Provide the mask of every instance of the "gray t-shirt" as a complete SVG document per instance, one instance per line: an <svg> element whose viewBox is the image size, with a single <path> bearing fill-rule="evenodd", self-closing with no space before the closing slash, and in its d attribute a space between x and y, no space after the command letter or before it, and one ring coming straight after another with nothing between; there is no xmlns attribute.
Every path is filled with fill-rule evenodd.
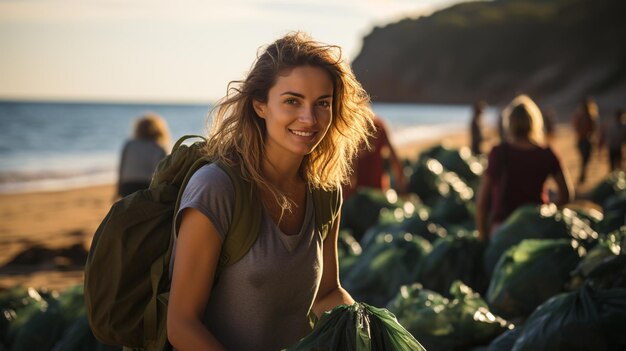
<svg viewBox="0 0 626 351"><path fill-rule="evenodd" d="M283 234L263 208L261 228L256 241L248 252L242 259L223 271L210 296L204 317L204 324L228 350L266 350L271 351L283 349L295 343L311 331L307 317L320 284L322 272L322 249L323 243L320 232L315 230L313 202L311 194L307 192L305 221L298 235ZM184 192L177 218L185 208L194 208L206 215L216 228L223 242L232 220L234 204L234 187L229 177L218 165L212 164L201 168L191 178Z"/></svg>

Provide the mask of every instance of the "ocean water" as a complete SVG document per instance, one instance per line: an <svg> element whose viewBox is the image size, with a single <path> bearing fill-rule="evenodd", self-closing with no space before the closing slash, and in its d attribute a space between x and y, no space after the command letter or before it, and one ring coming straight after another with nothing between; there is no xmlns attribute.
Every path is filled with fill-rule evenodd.
<svg viewBox="0 0 626 351"><path fill-rule="evenodd" d="M210 105L111 104L79 103L22 102L0 102L0 193L10 193L28 191L57 190L100 184L109 184L115 182L120 152L124 142L130 136L134 119L148 111L155 112L164 117L169 125L173 141L184 134L205 134ZM390 132L392 141L396 146L420 140L438 139L446 135L467 129L471 112L470 105L434 105L374 103L373 110L385 120ZM485 121L495 120L495 111L488 111Z"/></svg>

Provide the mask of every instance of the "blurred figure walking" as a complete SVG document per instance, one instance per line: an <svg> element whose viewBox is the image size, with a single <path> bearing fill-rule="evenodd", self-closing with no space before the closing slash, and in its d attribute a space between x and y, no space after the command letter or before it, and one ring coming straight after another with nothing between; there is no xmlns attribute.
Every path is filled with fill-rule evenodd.
<svg viewBox="0 0 626 351"><path fill-rule="evenodd" d="M470 126L470 130L471 150L473 155L477 155L481 154L481 145L484 139L483 132L482 117L487 104L483 101L476 101L473 106L473 114L471 120Z"/></svg>
<svg viewBox="0 0 626 351"><path fill-rule="evenodd" d="M599 145L608 147L608 154L610 170L612 171L622 169L622 147L626 142L626 112L619 108L615 113L614 118L604 125L604 127L601 132Z"/></svg>
<svg viewBox="0 0 626 351"><path fill-rule="evenodd" d="M483 240L488 239L496 228L517 208L526 204L542 204L550 201L544 185L549 175L555 180L558 192L557 197L554 201L557 205L562 205L570 201L573 196L573 191L567 176L559 158L549 146L545 146L542 115L536 104L527 95L520 95L513 100L503 113L505 130L508 132L506 140L492 149L488 157L488 168L482 177L477 198L476 215L476 222L479 233L479 238Z"/></svg>
<svg viewBox="0 0 626 351"><path fill-rule="evenodd" d="M554 141L555 137L555 126L557 118L556 116L556 112L552 107L546 111L542 113L543 118L545 138L547 143L550 144Z"/></svg>
<svg viewBox="0 0 626 351"><path fill-rule="evenodd" d="M592 151L592 144L595 132L597 128L598 110L597 104L595 102L591 97L587 97L581 104L573 116L572 121L577 138L577 145L581 160L581 167L580 174L578 178L578 183L585 183L587 168Z"/></svg>
<svg viewBox="0 0 626 351"><path fill-rule="evenodd" d="M360 187L366 187L378 189L385 191L393 187L398 193L403 194L406 190L406 182L403 167L388 137L386 128L381 118L374 116L374 132L369 139L370 149L367 149L363 146L353 164L353 171L349 184L343 187L343 193L344 199L348 198ZM386 166L388 164L390 172L393 177L393 183Z"/></svg>
<svg viewBox="0 0 626 351"><path fill-rule="evenodd" d="M151 181L152 175L160 160L166 156L170 141L170 134L166 121L161 117L154 113L148 113L135 121L133 138L126 141L121 154L118 179L117 196L124 197L131 194L139 190L148 188Z"/></svg>

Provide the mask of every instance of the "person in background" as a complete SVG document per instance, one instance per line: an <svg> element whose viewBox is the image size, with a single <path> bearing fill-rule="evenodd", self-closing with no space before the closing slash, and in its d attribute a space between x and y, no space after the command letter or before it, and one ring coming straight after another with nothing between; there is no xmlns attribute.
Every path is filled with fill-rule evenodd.
<svg viewBox="0 0 626 351"><path fill-rule="evenodd" d="M161 117L154 113L148 113L134 121L134 138L127 140L122 149L118 178L117 195L122 198L139 190L148 188L150 184L152 176L160 160L166 156L170 141L170 134L166 121Z"/></svg>
<svg viewBox="0 0 626 351"><path fill-rule="evenodd" d="M611 171L622 169L622 147L626 141L626 112L619 108L615 113L614 118L605 125L600 136L600 140L599 144L602 146L607 146L608 150L609 164Z"/></svg>
<svg viewBox="0 0 626 351"><path fill-rule="evenodd" d="M504 125L507 132L507 137L506 141L494 147L488 155L488 168L482 176L477 197L476 222L480 240L487 240L498 226L518 207L527 204L541 204L549 201L545 187L546 180L550 176L555 180L558 190L557 197L555 201L556 205L563 205L572 200L573 191L560 160L549 146L544 146L544 137L542 115L536 104L526 95L520 95L513 100L504 112Z"/></svg>
<svg viewBox="0 0 626 351"><path fill-rule="evenodd" d="M505 108L507 107L503 107L499 109L497 124L497 129L498 135L500 142L504 142L506 138L506 132L504 126L504 116L503 116Z"/></svg>
<svg viewBox="0 0 626 351"><path fill-rule="evenodd" d="M544 129L546 141L549 145L553 142L555 137L555 126L557 118L556 116L556 112L552 107L542 114L543 116Z"/></svg>
<svg viewBox="0 0 626 351"><path fill-rule="evenodd" d="M585 182L588 163L591 155L594 135L597 128L598 112L598 108L596 103L591 97L587 97L581 104L578 109L572 117L572 122L577 138L577 146L581 159L581 168L578 180L579 184Z"/></svg>
<svg viewBox="0 0 626 351"><path fill-rule="evenodd" d="M366 187L378 189L386 191L392 188L392 182L389 174L386 169L386 164L388 164L393 178L393 184L396 191L401 194L406 193L406 179L404 173L403 167L389 139L386 128L382 119L377 116L374 119L374 132L369 138L369 148L364 145L361 148L356 159L353 164L354 165L350 183L344 186L343 191L344 199L348 198L360 187Z"/></svg>
<svg viewBox="0 0 626 351"><path fill-rule="evenodd" d="M482 117L487 104L483 101L476 101L473 106L473 112L470 125L470 130L471 150L473 155L478 155L482 154L481 150L481 146L484 139L483 135L482 124Z"/></svg>
<svg viewBox="0 0 626 351"><path fill-rule="evenodd" d="M316 228L314 190L341 191L341 184L347 182L353 158L373 127L369 97L358 82L338 47L319 43L303 33L290 33L269 45L261 52L244 80L232 83L229 93L216 107L210 134L207 140L207 153L216 161L195 172L184 190L177 218L180 222L174 253L171 289L167 314L167 331L169 340L176 350L281 350L292 345L311 332L309 316L313 314L318 318L338 305L355 303L339 281L337 257L337 241L340 218L335 220L326 237ZM236 225L232 220L233 208L236 204L234 184L219 164L236 170L249 182L263 209L261 224L254 243L240 260L222 270L216 280L216 272L223 244L230 227Z"/></svg>

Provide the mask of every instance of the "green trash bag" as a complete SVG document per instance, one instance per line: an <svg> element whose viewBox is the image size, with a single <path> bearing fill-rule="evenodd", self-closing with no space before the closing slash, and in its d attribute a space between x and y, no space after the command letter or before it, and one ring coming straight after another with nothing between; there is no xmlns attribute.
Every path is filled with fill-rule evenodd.
<svg viewBox="0 0 626 351"><path fill-rule="evenodd" d="M580 260L579 252L572 247L572 243L566 239L552 240L534 240L530 239L524 241L508 250L500 259L496 267L487 292L486 298L494 312L508 319L525 318L533 312L536 307L551 297L564 291L572 270L576 268Z"/></svg>
<svg viewBox="0 0 626 351"><path fill-rule="evenodd" d="M447 196L442 197L435 201L432 207L432 220L437 223L439 223L446 227L449 224L459 224L469 228L471 227L475 227L475 214L476 210L475 205L471 198L462 198L460 194L456 192L452 192Z"/></svg>
<svg viewBox="0 0 626 351"><path fill-rule="evenodd" d="M626 255L620 255L611 257L604 261L592 270L589 274L586 281L591 287L598 289L626 288Z"/></svg>
<svg viewBox="0 0 626 351"><path fill-rule="evenodd" d="M575 212L577 216L593 229L594 231L599 232L599 228L600 222L602 222L604 218L604 213L603 215L602 209L597 209L596 206L590 204L585 202L576 202L570 203L564 207Z"/></svg>
<svg viewBox="0 0 626 351"><path fill-rule="evenodd" d="M356 303L350 306L346 305L337 306L331 311L325 313L316 324L312 332L294 345L285 350L287 351L418 351L425 350L420 344L397 320L395 316L385 309L378 308L362 303Z"/></svg>
<svg viewBox="0 0 626 351"><path fill-rule="evenodd" d="M491 275L501 255L511 247L526 239L575 239L582 247L589 247L595 245L599 235L584 221L577 216L576 212L568 209L559 210L554 204L536 206L523 206L514 211L492 235L485 253L484 262L487 273Z"/></svg>
<svg viewBox="0 0 626 351"><path fill-rule="evenodd" d="M470 288L458 280L452 286L450 290L451 300L435 292L425 289L419 284L402 287L398 295L386 307L397 316L399 322L430 351L446 351L465 350L475 346L486 345L497 336L513 326L505 320L491 313L485 301Z"/></svg>
<svg viewBox="0 0 626 351"><path fill-rule="evenodd" d="M409 179L407 188L409 192L417 195L422 202L428 205L432 205L441 195L439 187L442 182L440 175L444 170L442 164L435 160L430 158L421 158L414 166L413 171Z"/></svg>
<svg viewBox="0 0 626 351"><path fill-rule="evenodd" d="M3 344L8 350L13 345L20 329L24 327L31 318L36 315L47 309L50 303L56 303L56 292L52 292L45 290L39 290L32 288L17 287L0 293L0 344Z"/></svg>
<svg viewBox="0 0 626 351"><path fill-rule="evenodd" d="M408 191L417 195L422 202L429 206L433 206L443 198L455 197L464 201L471 201L475 195L475 191L470 187L455 173L446 170L440 162L435 159L426 157L420 159L416 165L412 174L409 179Z"/></svg>
<svg viewBox="0 0 626 351"><path fill-rule="evenodd" d="M489 282L482 265L482 258L487 244L482 241L478 240L477 232L458 231L454 234L439 239L434 242L432 250L424 257L420 261L415 280L420 283L426 288L442 294L447 295L453 282L457 280L462 281L478 293L482 294L486 292Z"/></svg>
<svg viewBox="0 0 626 351"><path fill-rule="evenodd" d="M626 224L626 190L623 190L618 193L609 197L604 203L603 207L604 211L604 218L598 225L598 231L602 233L608 233L618 229Z"/></svg>
<svg viewBox="0 0 626 351"><path fill-rule="evenodd" d="M458 149L450 148L443 145L437 145L420 153L420 159L427 157L435 159L441 163L446 170L456 173L467 183L477 184L485 168L480 159L472 155L471 151L466 147Z"/></svg>
<svg viewBox="0 0 626 351"><path fill-rule="evenodd" d="M517 339L524 328L518 327L515 328L507 331L500 335L491 342L485 351L511 351Z"/></svg>
<svg viewBox="0 0 626 351"><path fill-rule="evenodd" d="M596 186L587 194L587 198L596 203L600 205L604 205L605 201L610 197L615 194L622 191L626 190L626 173L621 170L616 170L611 173L600 183Z"/></svg>
<svg viewBox="0 0 626 351"><path fill-rule="evenodd" d="M377 224L366 231L360 242L363 248L367 247L380 232L402 232L420 236L432 243L432 242L441 237L445 237L448 232L445 228L433 222L430 213L430 208L421 204L414 205L410 200L404 204L403 208L389 209L382 209Z"/></svg>
<svg viewBox="0 0 626 351"><path fill-rule="evenodd" d="M595 290L585 284L580 289L570 293L566 293L555 296L536 309L526 322L520 335L513 346L512 351L581 351L585 350L604 351L618 351L626 350L626 334L624 330L624 321L626 321L626 289Z"/></svg>
<svg viewBox="0 0 626 351"><path fill-rule="evenodd" d="M403 207L404 201L400 200L394 190L383 192L377 189L367 188L359 188L355 193L344 202L341 215L341 223L342 229L350 229L356 240L360 241L367 229L377 224L381 209L385 208L394 209Z"/></svg>
<svg viewBox="0 0 626 351"><path fill-rule="evenodd" d="M89 326L86 315L82 315L75 319L64 332L63 336L55 345L52 351L122 351L121 347L112 346L103 344L95 338Z"/></svg>
<svg viewBox="0 0 626 351"><path fill-rule="evenodd" d="M617 230L606 235L600 235L597 245L587 252L577 267L572 273L572 277L569 286L572 289L580 287L594 269L600 265L605 261L613 257L626 252L626 247L622 247L626 245L626 227L624 227L620 230Z"/></svg>
<svg viewBox="0 0 626 351"><path fill-rule="evenodd" d="M340 277L345 277L357 261L362 252L362 249L360 245L352 235L350 230L343 229L339 232L337 248L337 256L339 265L339 269Z"/></svg>
<svg viewBox="0 0 626 351"><path fill-rule="evenodd" d="M15 336L15 339L12 345L12 350L49 350L62 338L65 328L69 326L78 316L85 314L83 284L68 289L56 298L47 300L47 305L43 307L35 313L20 327Z"/></svg>
<svg viewBox="0 0 626 351"><path fill-rule="evenodd" d="M421 237L407 233L397 232L399 233L379 233L371 244L364 248L363 252L342 281L343 287L358 301L362 301L373 305L384 306L391 298L397 294L399 288L403 285L414 282L420 259L431 250L431 244Z"/></svg>
<svg viewBox="0 0 626 351"><path fill-rule="evenodd" d="M1 291L0 294L0 345L8 345L11 343L8 339L9 330L12 322L17 318L17 311L36 301L29 297L27 288L19 286L10 289Z"/></svg>

